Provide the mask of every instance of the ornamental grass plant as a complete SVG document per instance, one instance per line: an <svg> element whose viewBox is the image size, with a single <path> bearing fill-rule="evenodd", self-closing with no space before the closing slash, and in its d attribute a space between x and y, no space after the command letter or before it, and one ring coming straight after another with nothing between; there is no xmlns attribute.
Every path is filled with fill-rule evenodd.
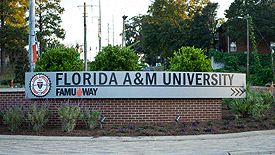
<svg viewBox="0 0 275 155"><path fill-rule="evenodd" d="M76 124L76 121L80 114L81 113L80 106L79 106L82 101L81 101L78 103L72 103L69 99L63 103L62 104L58 110L59 118L60 118L62 123L61 128L61 130L65 132L69 132L73 130Z"/></svg>
<svg viewBox="0 0 275 155"><path fill-rule="evenodd" d="M37 102L31 103L29 104L29 108L27 110L27 116L26 121L28 121L32 126L34 131L37 132L41 132L44 128L44 127L49 120L48 121L48 117L53 113L49 110L50 103L47 99L43 104L39 106Z"/></svg>
<svg viewBox="0 0 275 155"><path fill-rule="evenodd" d="M97 110L90 110L86 108L87 109L84 109L80 116L80 117L85 123L87 128L93 129L97 126L98 126L100 118L101 118L101 112L100 112Z"/></svg>
<svg viewBox="0 0 275 155"><path fill-rule="evenodd" d="M8 125L8 129L12 132L18 130L22 123L24 119L24 116L25 108L23 103L12 103L5 106L7 107L2 109L3 117L3 121L5 125Z"/></svg>

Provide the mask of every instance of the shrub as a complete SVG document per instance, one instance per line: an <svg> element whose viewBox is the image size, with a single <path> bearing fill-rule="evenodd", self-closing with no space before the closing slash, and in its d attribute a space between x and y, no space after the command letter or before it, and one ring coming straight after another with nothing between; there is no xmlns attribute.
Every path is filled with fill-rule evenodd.
<svg viewBox="0 0 275 155"><path fill-rule="evenodd" d="M225 120L224 123L224 125L226 125L230 124L230 120Z"/></svg>
<svg viewBox="0 0 275 155"><path fill-rule="evenodd" d="M0 122L4 121L3 120L3 115L4 115L2 111L0 109Z"/></svg>
<svg viewBox="0 0 275 155"><path fill-rule="evenodd" d="M244 100L243 98L241 99L232 99L230 105L230 109L234 112L236 117L238 118L239 117L245 117L245 115L249 114L251 110L251 108L252 108L250 103L247 103L247 101L244 97Z"/></svg>
<svg viewBox="0 0 275 155"><path fill-rule="evenodd" d="M91 110L91 111L87 109L85 109L81 115L81 119L83 119L87 127L92 129L96 127L98 124L98 122L101 116L101 112L100 112L97 110Z"/></svg>
<svg viewBox="0 0 275 155"><path fill-rule="evenodd" d="M186 123L182 123L181 127L187 127L187 124Z"/></svg>
<svg viewBox="0 0 275 155"><path fill-rule="evenodd" d="M225 68L230 70L233 71L239 70L239 60L236 56L232 55L228 55L230 56L224 58L225 62Z"/></svg>
<svg viewBox="0 0 275 155"><path fill-rule="evenodd" d="M69 99L64 103L63 102L60 108L58 108L59 119L60 118L62 123L61 130L65 132L69 132L73 130L76 124L76 121L79 116L80 112L80 108L79 106L80 102L77 104L75 104L71 103Z"/></svg>
<svg viewBox="0 0 275 155"><path fill-rule="evenodd" d="M229 110L230 108L230 102L233 100L230 98L223 98L222 101L222 106L226 106Z"/></svg>
<svg viewBox="0 0 275 155"><path fill-rule="evenodd" d="M7 107L8 108L3 110L3 118L4 124L8 125L8 129L12 132L18 130L22 123L24 119L24 112L25 108L23 104L22 103L14 104L12 103Z"/></svg>
<svg viewBox="0 0 275 155"><path fill-rule="evenodd" d="M14 73L15 71L15 75L14 82L17 82L21 84L21 85L25 85L25 73L29 71L30 70L29 65L28 51L24 49L20 52L20 53L16 59L15 68Z"/></svg>
<svg viewBox="0 0 275 155"><path fill-rule="evenodd" d="M250 55L249 61L250 59L250 74L247 78L247 82L248 81L254 85L263 86L267 83L271 81L273 76L272 73L272 67L270 54L258 54L254 52ZM225 53L220 52L213 49L210 49L208 53L209 57L213 56L216 63L217 62L221 62L225 63L224 68L216 70L214 71L223 72L238 72L245 73L247 72L246 67L247 69L247 56L245 53L241 53L231 54L225 52ZM258 66L263 66L261 67Z"/></svg>
<svg viewBox="0 0 275 155"><path fill-rule="evenodd" d="M29 108L27 110L27 121L29 121L33 127L33 129L35 132L39 132L43 130L44 125L48 122L48 118L47 118L51 113L49 109L50 104L49 103L47 100L46 102L41 105L42 106L37 105L37 102L32 104L30 104Z"/></svg>
<svg viewBox="0 0 275 155"><path fill-rule="evenodd" d="M237 128L245 128L245 126L243 125L237 125Z"/></svg>
<svg viewBox="0 0 275 155"><path fill-rule="evenodd" d="M213 123L213 120L212 120L207 123L210 127Z"/></svg>
<svg viewBox="0 0 275 155"><path fill-rule="evenodd" d="M61 71L82 71L84 68L84 64L82 60L80 60L77 58L79 54L78 52L71 48L66 48L61 47L57 48L49 49L45 54L40 57L36 64L36 68L33 70L36 72L42 72Z"/></svg>
<svg viewBox="0 0 275 155"><path fill-rule="evenodd" d="M226 126L226 125L221 129L225 130L229 130L229 126Z"/></svg>
<svg viewBox="0 0 275 155"><path fill-rule="evenodd" d="M170 58L171 69L169 70L174 71L181 71L200 72L208 72L212 71L211 64L211 60L206 58L208 57L206 55L205 57L203 50L201 49L196 48L192 47L183 47L177 51L174 52L174 57L172 58Z"/></svg>
<svg viewBox="0 0 275 155"><path fill-rule="evenodd" d="M258 69L256 73L255 72L254 76L251 77L252 82L253 80L253 85L263 86L274 79L272 78L273 76L272 69L269 67L265 66L265 67Z"/></svg>
<svg viewBox="0 0 275 155"><path fill-rule="evenodd" d="M14 75L4 75L0 76L0 88L10 88L11 82L13 78L14 80Z"/></svg>
<svg viewBox="0 0 275 155"><path fill-rule="evenodd" d="M111 129L118 129L119 128L118 125L116 126L112 126Z"/></svg>
<svg viewBox="0 0 275 155"><path fill-rule="evenodd" d="M95 56L95 61L89 64L90 67L92 71L136 71L141 70L141 69L138 64L138 57L133 50L130 49L130 47L124 47L122 48L118 46L113 46L109 45L109 46L103 48L101 52L100 51L96 57Z"/></svg>
<svg viewBox="0 0 275 155"><path fill-rule="evenodd" d="M266 110L270 109L272 104L274 101L274 96L268 91L262 91L250 90L248 89L246 98L240 99L232 99L230 103L230 108L235 114L237 118L240 117L244 117L248 115L251 115L255 117L260 117Z"/></svg>

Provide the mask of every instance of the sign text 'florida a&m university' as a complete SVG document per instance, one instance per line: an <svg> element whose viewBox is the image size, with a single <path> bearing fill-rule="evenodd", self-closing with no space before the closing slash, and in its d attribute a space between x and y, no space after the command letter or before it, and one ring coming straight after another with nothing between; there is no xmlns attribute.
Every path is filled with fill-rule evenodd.
<svg viewBox="0 0 275 155"><path fill-rule="evenodd" d="M245 98L246 78L245 74L233 73L198 72L154 72L132 71L82 71L78 72L30 72L25 74L26 97L31 98Z"/></svg>

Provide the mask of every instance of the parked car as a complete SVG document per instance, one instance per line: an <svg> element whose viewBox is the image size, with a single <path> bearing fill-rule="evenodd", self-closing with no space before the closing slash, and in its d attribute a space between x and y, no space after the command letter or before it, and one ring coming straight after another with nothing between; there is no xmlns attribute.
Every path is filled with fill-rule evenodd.
<svg viewBox="0 0 275 155"><path fill-rule="evenodd" d="M154 67L145 67L140 70L144 71L156 71Z"/></svg>

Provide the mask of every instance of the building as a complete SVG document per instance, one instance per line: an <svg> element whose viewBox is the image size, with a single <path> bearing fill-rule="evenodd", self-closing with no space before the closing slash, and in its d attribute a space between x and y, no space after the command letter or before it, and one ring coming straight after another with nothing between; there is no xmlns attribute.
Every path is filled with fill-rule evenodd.
<svg viewBox="0 0 275 155"><path fill-rule="evenodd" d="M245 40L244 42L240 42L232 41L228 36L224 36L224 32L225 34L228 30L227 29L223 29L221 25L217 31L216 42L216 49L224 53L226 52L229 53L246 53L247 51L246 37L243 39ZM272 49L275 51L275 41L274 37L270 37L266 36L265 37L261 39L257 46L258 52L260 54L270 54ZM250 50L249 48L250 54L253 50L253 49L250 42Z"/></svg>

